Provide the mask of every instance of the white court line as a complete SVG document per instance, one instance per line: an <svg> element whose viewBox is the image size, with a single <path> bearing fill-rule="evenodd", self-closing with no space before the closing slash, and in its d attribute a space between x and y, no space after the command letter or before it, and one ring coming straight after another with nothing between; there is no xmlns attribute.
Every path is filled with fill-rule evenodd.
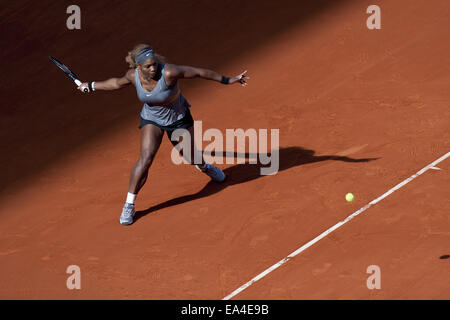
<svg viewBox="0 0 450 320"><path fill-rule="evenodd" d="M369 203L349 216L344 220L336 224L318 236L287 256L258 275L231 293L221 300L228 300L235 296L271 272L278 268L285 263L323 238L369 208L385 198L408 183L416 178L428 170L444 160L450 156L450 152L447 153L402 182L398 184L394 187L379 197Z"/></svg>

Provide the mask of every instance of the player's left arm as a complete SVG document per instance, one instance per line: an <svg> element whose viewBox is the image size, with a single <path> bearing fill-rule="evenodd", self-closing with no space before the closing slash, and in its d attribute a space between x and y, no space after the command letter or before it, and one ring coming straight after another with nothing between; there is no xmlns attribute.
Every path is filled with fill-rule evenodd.
<svg viewBox="0 0 450 320"><path fill-rule="evenodd" d="M171 83L175 83L179 79L186 79L197 78L197 77L208 80L211 80L227 84L240 83L244 86L248 85L247 84L246 80L251 78L246 75L247 70L240 74L231 78L228 78L212 70L207 69L181 65L168 64L165 69L165 75L167 80Z"/></svg>

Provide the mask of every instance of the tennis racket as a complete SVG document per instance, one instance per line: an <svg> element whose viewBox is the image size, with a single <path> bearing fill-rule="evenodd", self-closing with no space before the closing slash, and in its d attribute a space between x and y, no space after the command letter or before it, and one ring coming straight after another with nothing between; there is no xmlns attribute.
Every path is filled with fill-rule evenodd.
<svg viewBox="0 0 450 320"><path fill-rule="evenodd" d="M63 64L53 57L51 56L49 56L50 61L51 61L59 68L68 76L74 81L77 86L80 86L82 83L78 78L67 66ZM88 88L84 88L83 90L86 94L88 92Z"/></svg>

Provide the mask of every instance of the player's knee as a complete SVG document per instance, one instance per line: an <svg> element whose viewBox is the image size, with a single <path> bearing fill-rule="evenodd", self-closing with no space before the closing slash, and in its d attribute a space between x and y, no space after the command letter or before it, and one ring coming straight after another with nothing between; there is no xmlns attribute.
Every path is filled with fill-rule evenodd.
<svg viewBox="0 0 450 320"><path fill-rule="evenodd" d="M147 169L151 166L152 163L154 158L154 154L150 152L143 152L140 157L139 161L142 166Z"/></svg>

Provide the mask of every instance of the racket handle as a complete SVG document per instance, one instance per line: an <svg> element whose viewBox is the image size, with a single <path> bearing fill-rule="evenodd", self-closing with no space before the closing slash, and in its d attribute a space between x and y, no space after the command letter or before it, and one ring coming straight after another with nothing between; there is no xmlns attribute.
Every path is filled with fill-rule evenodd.
<svg viewBox="0 0 450 320"><path fill-rule="evenodd" d="M74 81L77 86L80 86L82 83L80 80L76 79ZM87 93L88 92L88 88L84 88L83 91L83 92Z"/></svg>

